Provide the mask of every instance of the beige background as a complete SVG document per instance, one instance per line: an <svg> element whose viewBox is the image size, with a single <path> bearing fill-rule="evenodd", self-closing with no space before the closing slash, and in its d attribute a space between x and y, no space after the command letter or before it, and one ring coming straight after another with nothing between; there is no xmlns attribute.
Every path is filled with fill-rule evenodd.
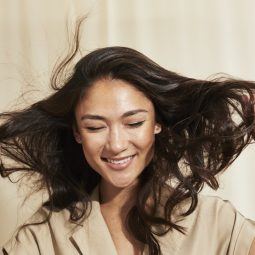
<svg viewBox="0 0 255 255"><path fill-rule="evenodd" d="M50 73L58 57L64 54L67 48L68 35L66 27L72 27L75 18L81 15L88 14L88 18L83 28L82 39L83 54L98 47L118 45L132 47L144 53L163 66L173 71L197 78L207 78L213 74L222 72L245 79L255 80L255 1L249 0L120 0L0 0L0 111L9 110L12 106L19 107L32 102L46 95L48 91ZM221 188L216 194L231 201L245 216L255 219L255 184L255 145L247 148L234 164L221 178ZM32 197L21 207L22 199L26 193L27 188L17 189L17 184L10 184L8 180L0 179L0 245L8 239L18 223L19 224L38 208L42 199L41 193ZM26 92L22 98L18 98L22 92ZM208 188L205 193L213 193Z"/></svg>

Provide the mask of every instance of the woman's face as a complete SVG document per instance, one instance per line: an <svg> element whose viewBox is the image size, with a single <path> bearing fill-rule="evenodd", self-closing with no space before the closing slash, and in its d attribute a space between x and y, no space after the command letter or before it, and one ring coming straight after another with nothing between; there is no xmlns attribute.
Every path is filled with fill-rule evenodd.
<svg viewBox="0 0 255 255"><path fill-rule="evenodd" d="M138 179L138 177L151 160L153 155L154 143L154 136L161 131L160 125L155 122L155 114L153 104L144 94L128 83L121 80L107 79L103 79L94 83L87 91L76 107L75 113L77 124L77 129L73 129L76 141L82 144L84 155L88 163L95 171L101 175L102 181L109 185L120 188L124 188L135 184Z"/></svg>

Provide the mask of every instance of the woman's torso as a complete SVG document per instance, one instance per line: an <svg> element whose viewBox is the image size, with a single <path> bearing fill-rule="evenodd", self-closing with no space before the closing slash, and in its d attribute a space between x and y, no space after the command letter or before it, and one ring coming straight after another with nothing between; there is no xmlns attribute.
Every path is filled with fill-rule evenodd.
<svg viewBox="0 0 255 255"><path fill-rule="evenodd" d="M92 194L92 211L88 218L82 223L78 225L68 221L69 217L69 213L66 209L59 212L54 212L49 222L45 224L29 226L19 232L19 243L14 238L4 246L9 255L14 255L73 255L123 255L130 254L135 246L138 251L140 247L131 239L122 234L120 229L116 229L116 225L114 221L110 220L110 216L104 215L101 211L97 196L97 189ZM155 236L159 243L163 255L195 255L199 254L214 255L247 255L251 244L255 236L255 223L244 218L241 214L236 211L230 203L219 198L215 197L200 196L198 205L195 211L190 215L182 219L179 224L185 227L188 234L184 235L177 231L170 231L164 236ZM41 220L46 216L47 210L42 208L31 218L30 223ZM146 245L143 255L148 255L148 246Z"/></svg>

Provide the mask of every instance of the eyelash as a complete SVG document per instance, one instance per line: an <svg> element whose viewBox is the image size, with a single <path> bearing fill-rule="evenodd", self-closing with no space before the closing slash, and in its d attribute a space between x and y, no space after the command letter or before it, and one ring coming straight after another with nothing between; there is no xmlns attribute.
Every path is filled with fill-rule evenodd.
<svg viewBox="0 0 255 255"><path fill-rule="evenodd" d="M139 122L128 124L131 128L135 128L141 126L144 122L145 121L140 121L142 122ZM96 131L102 129L102 128L87 127L86 129L90 130L91 131Z"/></svg>

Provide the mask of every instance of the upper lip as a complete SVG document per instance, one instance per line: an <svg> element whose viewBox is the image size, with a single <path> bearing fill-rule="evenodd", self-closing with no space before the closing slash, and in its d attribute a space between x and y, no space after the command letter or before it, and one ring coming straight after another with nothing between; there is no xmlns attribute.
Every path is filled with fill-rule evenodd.
<svg viewBox="0 0 255 255"><path fill-rule="evenodd" d="M116 158L112 158L106 157L108 158L105 157L101 157L105 159L116 160L121 160L135 155L134 153L133 155L126 156L124 157Z"/></svg>

